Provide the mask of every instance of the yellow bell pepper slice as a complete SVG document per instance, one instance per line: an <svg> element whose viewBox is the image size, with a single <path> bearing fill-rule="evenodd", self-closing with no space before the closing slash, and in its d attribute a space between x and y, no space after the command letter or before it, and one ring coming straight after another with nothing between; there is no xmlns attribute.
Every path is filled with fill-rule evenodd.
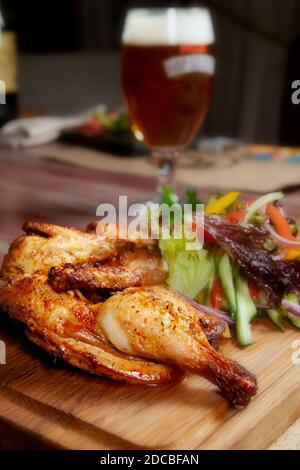
<svg viewBox="0 0 300 470"><path fill-rule="evenodd" d="M227 324L222 335L224 337L222 338L230 339L232 337L231 334L230 330L228 325Z"/></svg>
<svg viewBox="0 0 300 470"><path fill-rule="evenodd" d="M292 249L288 249L286 255L285 259L288 260L294 260L300 257L300 251L299 249L295 249L291 248Z"/></svg>
<svg viewBox="0 0 300 470"><path fill-rule="evenodd" d="M197 296L195 300L200 304L204 304L205 297L205 293L203 289Z"/></svg>
<svg viewBox="0 0 300 470"><path fill-rule="evenodd" d="M208 204L205 211L208 214L221 214L237 200L241 193L239 192L229 192L216 200L215 200Z"/></svg>

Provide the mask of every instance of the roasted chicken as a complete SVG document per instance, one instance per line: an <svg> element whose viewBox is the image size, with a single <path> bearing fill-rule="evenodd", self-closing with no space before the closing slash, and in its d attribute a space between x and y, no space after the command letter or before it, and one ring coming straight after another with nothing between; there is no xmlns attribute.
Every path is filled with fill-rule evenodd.
<svg viewBox="0 0 300 470"><path fill-rule="evenodd" d="M39 274L0 279L0 300L2 308L14 318L25 324L27 336L33 342L47 351L53 352L70 364L95 374L105 375L111 378L132 383L158 384L171 382L182 376L182 372L179 368L162 364L157 364L151 361L135 358L117 351L106 339L97 323L96 318L101 305L92 305L74 291L60 294L54 292L47 282L47 276Z"/></svg>
<svg viewBox="0 0 300 470"><path fill-rule="evenodd" d="M126 268L134 272L140 276L142 285L156 285L166 283L168 275L168 269L162 265L162 260L161 256L159 252L153 249L141 248L137 248L132 251L125 251L122 256L120 260L121 265Z"/></svg>
<svg viewBox="0 0 300 470"><path fill-rule="evenodd" d="M167 288L159 286L145 288L127 289L105 301L96 319L105 335L118 350L131 355L142 357L177 365L190 369L206 378L218 386L224 395L231 404L244 406L256 392L257 386L255 378L239 365L223 356L211 347L199 320L199 312L177 293Z"/></svg>
<svg viewBox="0 0 300 470"><path fill-rule="evenodd" d="M93 221L88 224L86 231L91 234L96 234L106 240L110 240L115 243L132 243L138 248L154 248L158 246L158 240L151 239L147 234L141 235L132 230L128 227L125 234L123 232L122 227L116 224L110 223L99 223L99 221Z"/></svg>
<svg viewBox="0 0 300 470"><path fill-rule="evenodd" d="M197 310L179 294L169 289L165 284L167 275L159 253L153 243L136 243L132 240L124 240L90 232L86 233L75 230L45 224L27 223L24 227L26 234L14 241L2 266L0 282L0 306L11 316L25 324L27 335L35 343L47 351L55 353L69 363L87 371L130 383L160 384L174 381L182 377L185 369L189 369L203 376L218 386L231 405L245 406L256 392L256 379L239 365L223 357L215 348L225 325L223 321L206 315Z"/></svg>
<svg viewBox="0 0 300 470"><path fill-rule="evenodd" d="M53 225L29 222L24 224L23 228L27 235L22 236L18 238L12 243L8 254L5 258L2 268L3 272L7 274L32 274L38 271L47 272L52 266L59 266L65 263L100 262L111 258L117 254L116 246L111 241L101 240L94 234L89 234L73 229L65 228Z"/></svg>
<svg viewBox="0 0 300 470"><path fill-rule="evenodd" d="M61 267L53 267L49 270L48 277L49 283L56 292L63 292L76 289L99 290L104 290L108 289L112 291L117 291L125 289L129 287L137 286L141 286L141 276L133 271L125 267L105 266L97 263L93 264L85 263L76 265L66 264Z"/></svg>

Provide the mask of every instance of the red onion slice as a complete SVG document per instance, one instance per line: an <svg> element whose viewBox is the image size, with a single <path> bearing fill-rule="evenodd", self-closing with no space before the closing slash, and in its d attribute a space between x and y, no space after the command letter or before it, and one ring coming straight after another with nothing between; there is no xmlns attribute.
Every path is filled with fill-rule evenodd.
<svg viewBox="0 0 300 470"><path fill-rule="evenodd" d="M279 242L285 245L291 246L298 247L300 248L300 240L290 240L286 238L281 236L272 228L270 224L265 224L266 229L267 229L272 237Z"/></svg>
<svg viewBox="0 0 300 470"><path fill-rule="evenodd" d="M234 324L234 321L230 318L226 312L214 309L214 308L209 307L199 304L188 296L182 293L179 293L180 297L181 296L188 302L196 309L201 312L207 314L207 315L215 317L225 321L226 323L230 324Z"/></svg>
<svg viewBox="0 0 300 470"><path fill-rule="evenodd" d="M281 261L285 259L286 254L284 251L279 254L280 255L272 256L272 257L274 261Z"/></svg>
<svg viewBox="0 0 300 470"><path fill-rule="evenodd" d="M282 304L283 307L290 313L298 317L300 317L300 306L286 299L283 299Z"/></svg>
<svg viewBox="0 0 300 470"><path fill-rule="evenodd" d="M273 308L274 308L274 306L265 304L255 304L256 309L261 311L265 311L270 310Z"/></svg>

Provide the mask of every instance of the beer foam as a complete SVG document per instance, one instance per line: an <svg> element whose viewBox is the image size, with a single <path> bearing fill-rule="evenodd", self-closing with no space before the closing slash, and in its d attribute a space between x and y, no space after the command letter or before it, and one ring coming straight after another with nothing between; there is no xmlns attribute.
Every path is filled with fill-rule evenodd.
<svg viewBox="0 0 300 470"><path fill-rule="evenodd" d="M209 11L204 8L195 7L186 9L182 8L152 9L136 9L130 10L127 14L122 40L124 44L139 45L168 45L189 44L208 45L214 43L215 38L212 21Z"/></svg>

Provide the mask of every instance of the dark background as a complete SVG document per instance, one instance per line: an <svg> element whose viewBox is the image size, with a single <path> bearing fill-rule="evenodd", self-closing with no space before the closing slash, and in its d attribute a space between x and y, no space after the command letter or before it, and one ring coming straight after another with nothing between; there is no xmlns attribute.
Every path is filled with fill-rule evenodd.
<svg viewBox="0 0 300 470"><path fill-rule="evenodd" d="M291 104L291 83L300 78L300 0L209 0L200 2L174 1L69 0L16 0L17 26L19 35L21 90L21 107L39 107L43 112L63 114L80 110L104 101L111 107L121 106L122 102L119 80L119 58L121 30L126 9L132 6L209 5L213 14L217 38L217 73L214 100L203 131L208 135L222 135L236 137L249 141L290 144L300 144L300 107Z"/></svg>

